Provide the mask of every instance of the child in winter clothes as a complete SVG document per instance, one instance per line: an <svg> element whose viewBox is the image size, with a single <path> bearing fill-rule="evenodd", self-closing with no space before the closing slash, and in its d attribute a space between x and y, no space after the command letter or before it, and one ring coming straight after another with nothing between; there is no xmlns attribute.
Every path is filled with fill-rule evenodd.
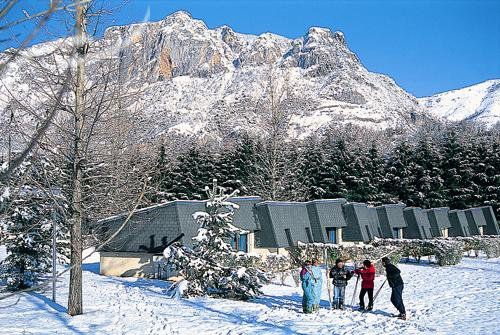
<svg viewBox="0 0 500 335"><path fill-rule="evenodd" d="M330 278L333 278L334 292L334 300L333 309L343 309L345 293L345 289L347 284L347 281L351 279L352 273L345 269L344 263L341 259L337 259L335 266L331 268L329 275Z"/></svg>
<svg viewBox="0 0 500 335"><path fill-rule="evenodd" d="M361 276L362 280L361 289L359 297L360 301L360 309L363 310L365 309L364 298L365 294L368 293L369 303L367 309L369 311L373 309L373 296L375 273L375 266L368 260L363 260L363 267L355 270L355 273Z"/></svg>
<svg viewBox="0 0 500 335"><path fill-rule="evenodd" d="M300 277L302 285L303 292L304 292L302 301L303 311L305 313L312 313L314 299L313 292L313 279L311 269L311 261L305 261L304 265L300 273Z"/></svg>
<svg viewBox="0 0 500 335"><path fill-rule="evenodd" d="M313 259L312 263L312 267L311 269L313 280L312 284L313 290L313 312L318 311L320 303L322 290L322 281L323 283L321 269L319 265L319 261L317 259Z"/></svg>

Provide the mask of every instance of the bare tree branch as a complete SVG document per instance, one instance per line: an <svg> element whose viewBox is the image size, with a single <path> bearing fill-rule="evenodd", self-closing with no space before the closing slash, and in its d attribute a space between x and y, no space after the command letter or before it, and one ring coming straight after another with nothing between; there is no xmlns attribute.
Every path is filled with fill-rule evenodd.
<svg viewBox="0 0 500 335"><path fill-rule="evenodd" d="M56 99L56 103L53 105L52 109L42 125L36 132L36 133L31 139L27 147L14 159L10 163L6 171L0 171L0 182L7 180L13 171L18 167L19 167L36 145L40 139L45 133L49 127L58 111L59 103L61 100L64 93L67 89L68 84L70 79L70 72L68 68L66 75L66 78L63 85L59 91Z"/></svg>

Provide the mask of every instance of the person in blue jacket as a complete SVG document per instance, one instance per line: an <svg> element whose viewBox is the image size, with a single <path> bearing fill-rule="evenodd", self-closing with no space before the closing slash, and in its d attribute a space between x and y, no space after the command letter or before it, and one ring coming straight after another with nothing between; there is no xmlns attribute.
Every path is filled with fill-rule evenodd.
<svg viewBox="0 0 500 335"><path fill-rule="evenodd" d="M312 310L314 311L318 311L320 303L322 290L322 282L323 282L321 269L319 265L319 261L315 258L312 263L312 273L313 299L313 306Z"/></svg>
<svg viewBox="0 0 500 335"><path fill-rule="evenodd" d="M312 284L313 280L311 267L312 263L308 260L306 260L302 269L300 273L300 277L304 294L303 295L302 304L303 308L303 312L308 314L312 313L313 309L313 288Z"/></svg>

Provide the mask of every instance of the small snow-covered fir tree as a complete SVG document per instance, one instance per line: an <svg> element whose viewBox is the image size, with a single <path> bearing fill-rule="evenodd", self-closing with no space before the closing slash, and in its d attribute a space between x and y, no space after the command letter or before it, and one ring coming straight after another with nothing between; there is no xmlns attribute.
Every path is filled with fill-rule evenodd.
<svg viewBox="0 0 500 335"><path fill-rule="evenodd" d="M228 242L236 236L247 232L236 227L232 224L234 211L238 206L228 200L237 194L237 191L225 196L223 187L217 187L215 179L212 191L206 187L209 200L206 203L206 212L194 212L193 216L199 225L198 234L193 239L193 248L175 244L165 249L164 256L172 269L177 271L185 280L172 286L171 290L179 290L181 295L187 297L205 295L243 300L247 300L260 294L262 285L268 281L266 275L260 270L254 267L259 258L240 252L234 252Z"/></svg>
<svg viewBox="0 0 500 335"><path fill-rule="evenodd" d="M6 282L7 289L14 290L26 288L35 284L41 276L52 269L52 241L53 221L57 223L57 249L59 261L66 262L69 253L68 228L65 222L62 212L67 207L65 199L61 192L46 183L49 180L39 177L44 174L43 170L50 171L52 176L57 175L58 168L50 161L44 157L32 157L13 173L9 185L0 185L2 192L0 199L0 243L6 246L7 256L0 264L0 279Z"/></svg>

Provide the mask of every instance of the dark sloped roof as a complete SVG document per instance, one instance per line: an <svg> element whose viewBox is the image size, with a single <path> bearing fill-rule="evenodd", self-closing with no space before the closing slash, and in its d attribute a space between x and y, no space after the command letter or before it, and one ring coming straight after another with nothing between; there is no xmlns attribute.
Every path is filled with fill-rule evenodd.
<svg viewBox="0 0 500 335"><path fill-rule="evenodd" d="M333 228L345 227L347 224L344 218L342 208L342 204L346 203L346 199L340 198L341 199L319 200L310 201L306 203L307 210L313 236L315 242L320 242L324 243L328 242L328 238L326 228L332 227Z"/></svg>
<svg viewBox="0 0 500 335"><path fill-rule="evenodd" d="M500 227L495 216L493 209L491 206L483 206L485 207L480 207L482 210L486 221L486 225L484 228L484 233L488 235L499 235L500 233Z"/></svg>
<svg viewBox="0 0 500 335"><path fill-rule="evenodd" d="M405 238L422 239L431 238L432 236L430 229L431 228L429 220L427 215L421 208L417 207L408 207L403 210L404 216L407 226L403 231L403 235Z"/></svg>
<svg viewBox="0 0 500 335"><path fill-rule="evenodd" d="M383 235L378 216L377 211L375 207L367 207L368 209L369 219L372 229L374 236L377 237L381 238Z"/></svg>
<svg viewBox="0 0 500 335"><path fill-rule="evenodd" d="M181 227L178 220L177 211L175 203L169 203L161 206L157 206L152 210L142 210L134 213L129 221L122 230L103 250L107 251L142 252L148 252L173 240L181 233ZM107 237L117 231L127 217L123 215L119 215L99 222L97 229L105 229Z"/></svg>
<svg viewBox="0 0 500 335"><path fill-rule="evenodd" d="M471 235L480 235L479 227L486 226L486 220L482 210L479 208L471 208L464 211L466 216L470 231Z"/></svg>
<svg viewBox="0 0 500 335"><path fill-rule="evenodd" d="M376 207L379 220L382 229L383 237L388 238L396 238L398 237L394 231L394 228L402 228L406 227L406 224L403 213L404 204L389 204Z"/></svg>
<svg viewBox="0 0 500 335"><path fill-rule="evenodd" d="M362 241L367 242L373 239L374 235L370 221L369 216L369 211L366 204L362 203L348 203L343 205L344 213L346 219L347 225L342 231L343 240L348 241Z"/></svg>
<svg viewBox="0 0 500 335"><path fill-rule="evenodd" d="M426 210L429 220L431 227L431 232L433 237L441 237L441 229L449 229L451 226L450 220L448 215L449 209L448 207L442 207L438 208L434 208Z"/></svg>
<svg viewBox="0 0 500 335"><path fill-rule="evenodd" d="M284 202L266 201L256 205L261 230L258 235L259 242L259 246L269 248L296 246L298 241L305 243L312 242L312 232L305 203L295 202ZM311 232L311 236L308 236L307 229Z"/></svg>
<svg viewBox="0 0 500 335"><path fill-rule="evenodd" d="M182 233L186 235L180 241L187 246L192 246L192 237L196 236L199 227L192 215L196 212L205 210L205 201L197 201L177 200L137 210L132 216L130 220L121 232L106 246L105 250L110 251L137 252L150 252L170 242ZM246 230L253 231L259 228L255 218L253 210L254 204L260 201L260 197L238 197L230 200L241 207L235 211L233 224L237 227ZM106 230L108 235L116 231L124 221L129 214L125 213L101 220L94 227Z"/></svg>
<svg viewBox="0 0 500 335"><path fill-rule="evenodd" d="M449 235L453 237L460 236L471 236L470 232L465 214L463 210L451 210L450 212L449 210L449 215L451 226L449 230Z"/></svg>

